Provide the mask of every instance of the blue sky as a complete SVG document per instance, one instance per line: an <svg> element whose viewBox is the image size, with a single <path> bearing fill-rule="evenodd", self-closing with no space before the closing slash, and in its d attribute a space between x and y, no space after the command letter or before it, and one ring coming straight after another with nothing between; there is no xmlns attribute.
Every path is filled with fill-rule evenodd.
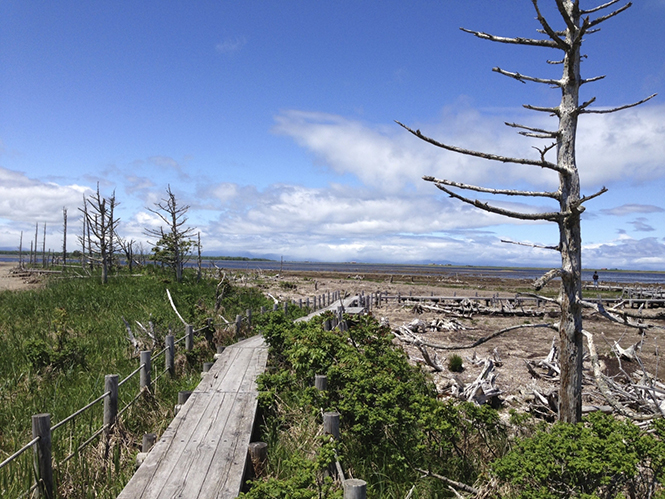
<svg viewBox="0 0 665 499"><path fill-rule="evenodd" d="M503 219L458 203L420 179L424 174L493 187L543 188L556 186L557 178L537 168L495 164L447 153L416 139L394 123L397 119L440 141L500 154L533 157L537 143L502 124L509 120L533 126L555 126L549 117L522 109L522 104L557 105L559 92L535 83L523 84L490 71L495 66L533 76L557 77L561 67L545 64L559 54L547 49L501 45L481 40L459 30L459 26L506 36L539 37L532 2L525 0L422 1L416 4L399 1L247 1L39 2L4 0L0 5L0 248L17 249L22 230L25 242L34 236L34 223L47 224L47 247L62 247L62 207L70 212L68 249L75 248L80 200L99 184L103 195L116 191L121 236L145 242L144 229L158 222L146 208L163 198L169 183L182 204L190 205L189 223L201 232L204 253L304 260L522 265L557 265L558 253L503 243L502 239L549 245L558 243L557 226ZM639 0L623 14L604 23L600 32L586 37L583 76L608 75L603 81L584 86L582 100L595 96L598 108L632 103L658 91L660 95L643 106L616 114L583 116L577 138L583 194L593 193L605 184L610 191L587 204L583 222L584 266L665 270L665 0ZM543 206L513 199L497 202L528 210ZM553 0L540 0L545 12L553 15ZM582 0L583 9L597 4Z"/></svg>

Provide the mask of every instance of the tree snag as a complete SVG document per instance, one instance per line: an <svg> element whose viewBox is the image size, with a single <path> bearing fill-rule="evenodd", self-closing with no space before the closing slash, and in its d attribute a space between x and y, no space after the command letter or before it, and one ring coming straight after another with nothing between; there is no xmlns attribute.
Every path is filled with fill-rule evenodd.
<svg viewBox="0 0 665 499"><path fill-rule="evenodd" d="M529 76L495 67L493 71L521 82L535 82L561 89L561 101L557 107L523 106L527 109L548 113L558 119L558 128L554 130L536 128L514 123L506 123L509 127L518 128L523 136L551 141L547 146L538 149L539 155L536 159L508 157L466 149L437 141L401 123L396 122L417 137L445 150L498 162L534 166L558 173L559 187L556 192L538 192L481 187L427 176L422 179L434 183L438 188L452 197L488 212L522 220L549 221L557 224L559 231L559 244L553 248L561 253L561 267L545 277L544 282L554 277L561 277L561 289L557 300L562 312L559 327L561 378L558 413L559 420L573 423L581 421L582 409L582 361L583 357L581 257L581 239L580 216L584 209L583 203L606 192L605 186L593 195L581 196L575 146L578 117L584 114L605 114L633 107L652 99L655 94L635 103L605 110L592 110L587 107L595 101L595 97L584 103L579 104L579 90L583 84L599 80L605 76L582 79L580 68L582 38L597 32L597 26L632 6L630 2L604 15L591 19L590 15L606 10L620 1L614 0L587 10L580 9L579 0L555 0L560 19L563 23L562 29L554 29L540 11L538 0L532 0L543 38L502 37L462 28L463 31L485 40L501 43L550 48L562 52L562 58L555 62L563 67L561 79L548 79ZM453 189L499 195L549 198L558 201L559 208L556 212L528 213L508 210L460 194ZM546 157L551 150L556 150L556 162L549 161Z"/></svg>

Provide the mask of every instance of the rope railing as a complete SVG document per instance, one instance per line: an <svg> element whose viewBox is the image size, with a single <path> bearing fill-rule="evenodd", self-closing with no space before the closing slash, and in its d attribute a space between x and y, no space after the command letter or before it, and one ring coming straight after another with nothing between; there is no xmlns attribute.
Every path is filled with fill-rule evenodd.
<svg viewBox="0 0 665 499"><path fill-rule="evenodd" d="M162 349L154 354L147 351L141 353L148 354L147 358L142 358L139 366L118 382L117 375L107 375L115 378L113 391L106 387L102 394L84 406L51 427L49 414L42 414L33 416L33 439L2 461L0 465L0 471L30 449L34 448L35 456L48 455L48 463L36 460L36 480L28 490L17 497L28 497L38 488L47 495L53 495L54 485L52 475L53 468L58 469L71 460L103 433L110 430L117 420L142 396L144 389L150 389L163 377L169 373L174 374L174 353L175 345L184 341L186 350L192 350L194 341L194 336L207 329L210 324L196 330L190 325L186 325L186 334L174 340L171 334L166 339L167 345ZM58 463L51 463L51 433L60 428L101 402L104 402L104 424L74 450ZM141 374L141 385L139 391L121 410L117 411L118 389L138 374ZM164 370L152 380L150 380L151 360L157 359L165 354ZM35 418L42 419L40 434L35 435ZM48 445L48 452L36 449L43 445ZM235 322L238 327L243 317L238 315ZM249 311L247 321L251 322L251 311ZM114 398L113 404L108 401ZM106 407L115 405L113 409Z"/></svg>
<svg viewBox="0 0 665 499"><path fill-rule="evenodd" d="M98 436L110 426L106 424L99 429L90 437L78 447L75 451L65 458L59 463L55 466L58 467L64 465L68 461L76 455L78 454Z"/></svg>
<svg viewBox="0 0 665 499"><path fill-rule="evenodd" d="M62 426L76 417L103 400L106 397L111 393L107 391L96 399L58 423L52 426L51 429L52 432L58 428Z"/></svg>
<svg viewBox="0 0 665 499"><path fill-rule="evenodd" d="M36 443L39 441L40 437L35 437L35 438L13 454L0 463L0 469L1 469L8 464L19 457L22 454L29 449Z"/></svg>
<svg viewBox="0 0 665 499"><path fill-rule="evenodd" d="M118 383L118 387L120 387L126 382L140 372L145 366L145 364L141 364L140 366L131 373L124 378L123 380Z"/></svg>

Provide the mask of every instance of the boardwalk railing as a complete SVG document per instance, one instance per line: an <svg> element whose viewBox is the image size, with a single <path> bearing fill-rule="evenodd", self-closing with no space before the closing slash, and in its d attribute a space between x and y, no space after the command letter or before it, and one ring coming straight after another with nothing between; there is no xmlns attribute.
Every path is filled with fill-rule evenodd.
<svg viewBox="0 0 665 499"><path fill-rule="evenodd" d="M34 490L39 490L40 495L47 498L54 498L54 487L53 472L76 456L98 437L104 433L108 437L114 424L141 396L146 391L151 391L155 384L166 374L174 375L175 346L185 340L185 350L192 350L195 331L192 326L186 326L185 335L176 340L173 335L166 335L165 340L165 348L154 354L149 350L140 352L138 367L119 382L119 374L106 374L104 392L86 405L52 426L50 414L37 414L32 416L32 440L9 456L0 463L0 470L12 464L23 454L32 448L34 453L36 479L31 487L22 496L29 496ZM103 425L95 430L86 440L74 447L68 455L54 464L52 456L52 434L102 402L103 402ZM139 391L119 411L119 389L132 379L139 375ZM151 375L153 362L164 355L164 370L153 379Z"/></svg>

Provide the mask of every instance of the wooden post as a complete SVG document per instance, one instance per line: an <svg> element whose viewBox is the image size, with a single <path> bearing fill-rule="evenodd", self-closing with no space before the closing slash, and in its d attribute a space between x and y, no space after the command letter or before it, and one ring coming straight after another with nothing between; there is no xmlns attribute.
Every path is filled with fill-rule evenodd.
<svg viewBox="0 0 665 499"><path fill-rule="evenodd" d="M308 296L306 299L306 306L309 310L310 306L310 299Z"/></svg>
<svg viewBox="0 0 665 499"><path fill-rule="evenodd" d="M321 391L325 391L327 388L327 376L325 375L315 375L315 381L314 383L317 390Z"/></svg>
<svg viewBox="0 0 665 499"><path fill-rule="evenodd" d="M152 352L148 350L149 351L140 351L140 364L143 366L140 371L140 388L142 391L145 387L150 391L151 381L151 356Z"/></svg>
<svg viewBox="0 0 665 499"><path fill-rule="evenodd" d="M327 412L323 414L324 434L329 434L333 436L333 438L337 440L339 437L339 422L340 414L337 412Z"/></svg>
<svg viewBox="0 0 665 499"><path fill-rule="evenodd" d="M179 391L178 394L178 404L183 405L187 402L192 393L192 391Z"/></svg>
<svg viewBox="0 0 665 499"><path fill-rule="evenodd" d="M279 311L278 310L279 308L277 303L276 302L273 306L273 312Z"/></svg>
<svg viewBox="0 0 665 499"><path fill-rule="evenodd" d="M299 298L299 302L298 305L301 310L303 307L303 303L302 298Z"/></svg>
<svg viewBox="0 0 665 499"><path fill-rule="evenodd" d="M187 351L189 351L193 350L194 344L193 327L192 325L188 325L186 326L186 330L185 347Z"/></svg>
<svg viewBox="0 0 665 499"><path fill-rule="evenodd" d="M178 393L178 400L176 405L175 406L174 411L174 415L177 415L178 413L191 395L193 391L181 391L179 392Z"/></svg>
<svg viewBox="0 0 665 499"><path fill-rule="evenodd" d="M52 468L51 445L51 435L50 414L38 414L32 416L32 432L33 438L40 437L39 441L34 445L35 459L35 464L40 492L42 496L51 499L54 497L54 489Z"/></svg>
<svg viewBox="0 0 665 499"><path fill-rule="evenodd" d="M155 433L146 433L143 435L142 442L142 452L147 453L149 452L154 445L157 439L157 438Z"/></svg>
<svg viewBox="0 0 665 499"><path fill-rule="evenodd" d="M119 376L115 373L114 375L105 375L105 392L109 392L109 395L104 398L104 403L103 422L106 427L105 433L107 437L111 430L111 428L115 423L118 410L118 382Z"/></svg>
<svg viewBox="0 0 665 499"><path fill-rule="evenodd" d="M331 331L332 327L331 321L332 320L329 319L325 320L323 325L324 331Z"/></svg>
<svg viewBox="0 0 665 499"><path fill-rule="evenodd" d="M262 476L264 470L267 457L267 443L263 442L253 442L249 444L248 451L248 455L251 466L249 470L252 478L256 478Z"/></svg>
<svg viewBox="0 0 665 499"><path fill-rule="evenodd" d="M165 353L165 368L169 373L170 377L175 377L175 342L174 337L171 333L165 337L165 345L167 349Z"/></svg>
<svg viewBox="0 0 665 499"><path fill-rule="evenodd" d="M236 338L239 338L241 334L242 330L242 316L240 315L236 315L235 322L235 334Z"/></svg>
<svg viewBox="0 0 665 499"><path fill-rule="evenodd" d="M287 315L288 311L288 302L285 301L284 304L284 314Z"/></svg>
<svg viewBox="0 0 665 499"><path fill-rule="evenodd" d="M252 322L252 311L251 309L247 309L246 311L247 323L248 328L251 328Z"/></svg>
<svg viewBox="0 0 665 499"><path fill-rule="evenodd" d="M266 312L266 308L265 306L261 306L261 315L264 315Z"/></svg>
<svg viewBox="0 0 665 499"><path fill-rule="evenodd" d="M366 499L366 482L362 480L358 479L346 479L343 484L344 492L343 499Z"/></svg>

